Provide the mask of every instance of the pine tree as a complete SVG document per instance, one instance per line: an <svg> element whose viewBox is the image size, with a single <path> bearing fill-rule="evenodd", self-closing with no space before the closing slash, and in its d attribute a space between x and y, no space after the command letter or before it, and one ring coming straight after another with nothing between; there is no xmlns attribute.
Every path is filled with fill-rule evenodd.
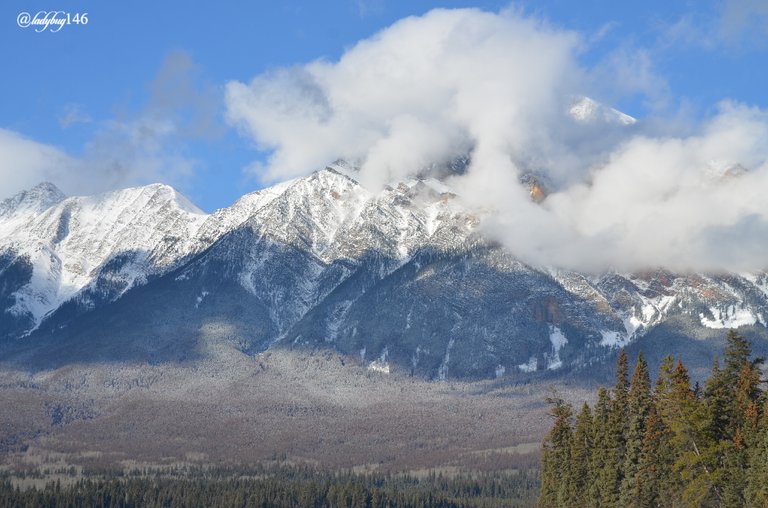
<svg viewBox="0 0 768 508"><path fill-rule="evenodd" d="M569 506L568 494L572 492L570 476L570 467L571 463L570 456L572 437L571 419L573 412L572 407L561 398L551 397L546 401L553 406L549 413L554 419L553 427L547 435L543 443L542 458L541 493L539 500L539 506L543 508L553 508Z"/></svg>
<svg viewBox="0 0 768 508"><path fill-rule="evenodd" d="M728 437L730 430L730 412L733 401L734 393L735 378L731 379L725 370L721 369L717 357L715 357L710 377L705 384L704 395L704 409L705 413L707 438L712 442L719 442Z"/></svg>
<svg viewBox="0 0 768 508"><path fill-rule="evenodd" d="M729 508L742 508L745 504L744 494L747 482L747 462L748 458L746 449L740 432L738 429L732 442L725 443L723 447L722 474L719 487L721 492L722 505Z"/></svg>
<svg viewBox="0 0 768 508"><path fill-rule="evenodd" d="M680 399L681 409L679 419L674 422L675 442L679 448L680 454L676 466L684 483L683 496L684 503L694 506L709 505L718 505L722 503L721 485L722 471L719 467L723 453L723 442L719 438L724 431L724 419L723 415L727 408L727 397L719 364L716 357L713 363L712 374L705 385L703 399L694 396Z"/></svg>
<svg viewBox="0 0 768 508"><path fill-rule="evenodd" d="M682 418L683 407L689 405L696 397L690 389L688 376L682 361L675 366L674 357L668 356L662 360L652 398L641 457L641 488L639 506L680 507L681 501L682 482L675 465L679 458L678 449L675 445L672 422ZM685 401L681 404L677 399Z"/></svg>
<svg viewBox="0 0 768 508"><path fill-rule="evenodd" d="M727 412L727 433L733 437L731 441L725 444L723 455L723 477L722 481L723 501L726 506L745 506L750 475L750 449L759 448L758 409L760 395L760 366L762 359L751 360L751 345L742 337L731 330L728 335L728 344L725 354L726 361L724 377L735 384L732 389L733 396Z"/></svg>
<svg viewBox="0 0 768 508"><path fill-rule="evenodd" d="M750 438L754 437L754 433L756 429L759 403L761 392L759 386L761 381L760 378L761 373L760 366L762 359L758 359L753 361L748 361L743 363L736 382L734 399L735 405L731 423L733 429L742 429L742 434L748 443Z"/></svg>
<svg viewBox="0 0 768 508"><path fill-rule="evenodd" d="M628 395L627 415L629 422L626 437L626 450L623 465L623 479L621 484L620 499L621 506L639 506L638 502L639 490L639 472L641 455L645 436L646 421L650 412L651 400L650 377L644 357L640 352L632 378Z"/></svg>
<svg viewBox="0 0 768 508"><path fill-rule="evenodd" d="M638 468L635 497L632 501L633 506L675 507L680 506L680 497L681 483L674 466L678 456L672 442L672 433L659 413L656 405L652 404L649 410Z"/></svg>
<svg viewBox="0 0 768 508"><path fill-rule="evenodd" d="M572 501L570 506L577 507L584 507L588 506L588 489L590 485L589 470L590 455L593 449L592 434L592 413L588 404L584 403L581 410L576 419L571 449L571 470L570 475L572 492L569 497Z"/></svg>
<svg viewBox="0 0 768 508"><path fill-rule="evenodd" d="M624 349L621 349L618 356L617 361L615 383L613 391L614 398L620 406L626 407L626 401L628 396L629 384L629 369L628 358Z"/></svg>
<svg viewBox="0 0 768 508"><path fill-rule="evenodd" d="M739 335L734 329L728 331L726 339L726 346L724 354L724 367L723 371L728 381L729 381L733 387L744 364L750 363L751 349L751 345L744 337Z"/></svg>
<svg viewBox="0 0 768 508"><path fill-rule="evenodd" d="M748 459L748 471L745 490L745 501L748 506L760 507L764 507L768 506L768 397L766 397L756 436L756 441L753 447L750 451Z"/></svg>
<svg viewBox="0 0 768 508"><path fill-rule="evenodd" d="M751 344L734 332L729 331L722 369L715 357L711 374L703 386L692 389L690 377L683 363L668 357L662 361L655 387L651 392L648 367L642 355L638 357L631 382L627 383L628 363L623 351L619 354L615 385L610 391L600 388L594 414L585 403L571 428L572 409L560 399L553 400L555 425L545 442L541 506L638 507L676 507L681 506L768 507L768 392L762 390L760 360L751 360Z"/></svg>
<svg viewBox="0 0 768 508"><path fill-rule="evenodd" d="M620 497L620 488L623 478L623 466L626 450L626 441L628 426L628 373L629 369L627 356L623 348L619 354L617 361L616 380L613 390L612 402L609 416L607 438L607 452L604 465L599 480L604 486L602 502L604 506L610 507L619 506Z"/></svg>
<svg viewBox="0 0 768 508"><path fill-rule="evenodd" d="M603 481L603 475L606 468L606 463L609 455L612 451L609 446L609 421L612 403L609 393L604 387L599 387L592 425L592 439L593 447L589 463L589 481L588 498L592 507L601 508L609 506L610 494L608 487Z"/></svg>
<svg viewBox="0 0 768 508"><path fill-rule="evenodd" d="M703 406L702 410L703 432L700 438L700 452L697 456L698 464L705 472L696 483L695 489L699 494L708 489L710 498L726 506L741 506L745 502L743 497L746 484L747 453L744 441L744 425L749 407L758 397L759 374L757 370L758 361L754 362L750 360L751 346L745 338L730 330L727 335L723 369L719 367L719 362L715 359L711 375L705 385Z"/></svg>

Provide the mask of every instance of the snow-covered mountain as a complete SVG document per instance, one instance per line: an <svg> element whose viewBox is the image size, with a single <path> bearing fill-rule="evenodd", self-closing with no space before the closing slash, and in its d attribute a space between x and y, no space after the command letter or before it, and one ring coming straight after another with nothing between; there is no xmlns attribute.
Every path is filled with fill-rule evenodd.
<svg viewBox="0 0 768 508"><path fill-rule="evenodd" d="M7 357L50 362L129 359L145 361L182 360L205 356L223 343L253 354L271 347L324 347L360 358L372 370L387 372L398 369L433 378L476 377L592 369L621 345L643 343L661 356L683 341L722 335L720 328L740 326L755 336L768 337L768 274L607 273L596 276L526 265L479 232L484 212L470 209L441 182L426 178L402 182L373 194L336 166L244 196L232 206L206 215L167 185L153 185L89 197L66 198L53 186L45 183L0 204L0 336ZM685 343L703 359L717 344L709 339Z"/></svg>
<svg viewBox="0 0 768 508"><path fill-rule="evenodd" d="M572 102L568 111L569 116L575 120L582 123L602 123L618 125L634 125L637 121L635 118L615 109L604 105L588 97L579 97Z"/></svg>
<svg viewBox="0 0 768 508"><path fill-rule="evenodd" d="M113 300L136 284L144 284L152 275L166 271L192 252L196 233L206 218L205 214L170 187L159 184L127 189L96 196L66 198L54 185L46 183L18 195L0 204L0 252L3 262L0 267L5 273L10 267L29 272L29 280L15 288L12 294L14 302L3 311L25 324L10 333L29 333L50 313L76 295L84 295L99 289L101 300Z"/></svg>

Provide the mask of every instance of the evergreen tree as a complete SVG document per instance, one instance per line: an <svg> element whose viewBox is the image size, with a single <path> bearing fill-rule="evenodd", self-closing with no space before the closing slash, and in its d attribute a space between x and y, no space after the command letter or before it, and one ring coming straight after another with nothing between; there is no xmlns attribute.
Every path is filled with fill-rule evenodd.
<svg viewBox="0 0 768 508"><path fill-rule="evenodd" d="M607 507L611 496L607 485L603 483L603 473L606 468L606 463L611 450L609 446L609 421L612 403L609 393L604 387L600 387L594 413L592 427L592 438L593 448L589 462L589 479L590 483L588 491L589 506L600 508Z"/></svg>
<svg viewBox="0 0 768 508"><path fill-rule="evenodd" d="M604 487L602 500L603 506L610 507L619 506L620 498L620 488L623 478L623 466L626 449L626 442L628 426L628 374L629 370L626 352L622 349L619 354L617 361L616 380L613 390L612 402L609 416L607 438L607 451L603 468L598 481L602 483Z"/></svg>
<svg viewBox="0 0 768 508"><path fill-rule="evenodd" d="M560 397L552 397L547 400L552 406L549 414L554 420L553 427L544 439L542 454L541 491L539 506L543 508L553 508L570 506L568 496L573 490L571 486L570 471L571 462L570 457L572 438L571 418L573 413L572 407Z"/></svg>
<svg viewBox="0 0 768 508"><path fill-rule="evenodd" d="M750 363L751 349L751 344L742 336L741 336L733 329L728 332L726 339L726 346L724 356L724 367L723 371L726 378L731 384L731 386L735 386L738 377L744 365Z"/></svg>
<svg viewBox="0 0 768 508"><path fill-rule="evenodd" d="M744 494L747 482L747 452L739 430L737 430L733 442L726 443L723 447L722 475L719 487L721 491L722 505L729 508L742 508L745 504Z"/></svg>
<svg viewBox="0 0 768 508"><path fill-rule="evenodd" d="M749 466L745 490L745 500L748 506L763 507L768 506L768 398L766 398L763 409L753 449L750 451L748 461Z"/></svg>
<svg viewBox="0 0 768 508"><path fill-rule="evenodd" d="M759 395L758 387L759 381L758 361L751 362L751 344L732 329L728 334L722 370L716 358L710 376L705 385L702 419L704 423L701 452L697 458L700 465L706 473L696 485L696 490L700 493L709 488L711 498L726 506L742 506L745 502L743 497L746 484L747 452L745 448L744 437L746 418L751 405L755 403ZM748 433L748 440L753 438L752 433Z"/></svg>
<svg viewBox="0 0 768 508"><path fill-rule="evenodd" d="M639 480L639 472L641 456L644 442L646 425L650 410L651 402L650 376L644 357L640 352L632 378L628 395L627 414L629 422L626 435L625 454L623 466L623 477L620 494L620 506L639 506L638 499L640 489Z"/></svg>
<svg viewBox="0 0 768 508"><path fill-rule="evenodd" d="M712 374L705 384L703 400L694 396L689 399L681 399L682 408L679 420L675 421L675 437L680 453L676 466L684 483L683 500L686 504L694 506L709 505L718 505L722 503L721 483L722 477L721 464L725 442L721 439L727 429L725 414L728 404L728 390L724 383L724 378L716 357L713 362Z"/></svg>
<svg viewBox="0 0 768 508"><path fill-rule="evenodd" d="M768 507L768 393L762 389L760 361L751 359L751 344L732 330L728 335L722 368L715 357L711 374L703 385L692 389L688 372L682 361L667 357L662 361L654 390L651 391L648 367L642 354L638 357L631 382L627 383L628 365L626 355L620 352L617 364L616 382L611 391L600 388L593 415L588 405L584 405L576 418L575 428L570 425L572 409L559 399L553 400L555 425L545 442L541 506L638 507L652 506L657 507Z"/></svg>
<svg viewBox="0 0 768 508"><path fill-rule="evenodd" d="M673 357L669 355L662 359L662 361L659 367L659 372L654 389L654 401L657 408L661 406L666 407L671 399L674 381L675 362Z"/></svg>
<svg viewBox="0 0 768 508"><path fill-rule="evenodd" d="M739 351L747 354L746 358L740 358L741 366L736 382L734 398L728 409L729 415L729 433L733 434L732 440L723 444L722 459L722 467L723 471L721 485L723 496L723 505L731 507L745 506L747 488L750 473L749 468L750 456L749 449L757 447L759 440L758 423L758 400L760 396L759 384L760 380L759 361L753 362L748 360L749 347L739 344Z"/></svg>
<svg viewBox="0 0 768 508"><path fill-rule="evenodd" d="M679 476L673 467L678 458L672 442L672 432L666 425L657 408L656 404L651 404L649 411L638 468L635 497L632 501L633 506L675 507L680 505L680 485Z"/></svg>
<svg viewBox="0 0 768 508"><path fill-rule="evenodd" d="M729 437L730 425L730 411L733 403L735 379L730 379L725 370L721 370L717 356L715 357L710 377L705 384L704 395L704 409L706 421L706 430L708 441L717 442Z"/></svg>
<svg viewBox="0 0 768 508"><path fill-rule="evenodd" d="M682 490L682 482L675 466L679 458L678 448L675 444L675 435L672 428L673 424L682 427L681 423L673 423L682 420L685 407L691 405L695 399L695 394L690 388L690 382L684 365L680 362L676 365L673 356L667 356L662 360L653 394L653 399L646 428L641 463L641 483L640 506L676 507L681 505L680 494Z"/></svg>
<svg viewBox="0 0 768 508"><path fill-rule="evenodd" d="M588 506L590 479L590 470L589 466L591 453L593 449L592 413L588 404L584 403L576 419L571 449L571 470L570 475L572 492L569 497L572 501L571 507L584 507Z"/></svg>
<svg viewBox="0 0 768 508"><path fill-rule="evenodd" d="M736 382L734 399L735 405L733 414L731 424L734 429L741 429L743 436L750 445L749 440L753 437L756 430L759 402L761 396L760 385L760 379L761 371L759 366L763 359L758 360L745 362L743 363Z"/></svg>

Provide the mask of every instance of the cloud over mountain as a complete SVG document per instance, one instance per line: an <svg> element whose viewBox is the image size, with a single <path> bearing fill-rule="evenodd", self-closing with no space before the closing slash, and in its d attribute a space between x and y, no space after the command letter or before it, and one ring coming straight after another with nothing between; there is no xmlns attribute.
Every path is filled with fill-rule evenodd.
<svg viewBox="0 0 768 508"><path fill-rule="evenodd" d="M654 95L653 87L665 87L664 80L652 75L652 63L647 61L633 74L631 61L616 73L606 71L609 61L590 68L581 63L580 53L586 43L580 35L513 11L493 13L464 9L432 11L420 17L406 18L349 49L338 61L318 61L257 75L250 83L230 82L226 90L228 119L271 155L266 164L255 164L252 169L271 181L304 174L340 156L360 164L360 181L373 188L415 174L426 166L469 153L472 159L466 172L449 181L470 204L499 212L484 226L527 262L593 270L666 266L677 269L764 268L763 246L768 244L768 207L761 197L768 188L768 116L763 110L725 101L702 123L683 125L661 118L626 126L603 121L579 122L568 116L569 104L578 96L609 89ZM542 203L533 203L519 181L522 174L534 172L551 182L551 193ZM644 75L640 89L628 83L636 75Z"/></svg>

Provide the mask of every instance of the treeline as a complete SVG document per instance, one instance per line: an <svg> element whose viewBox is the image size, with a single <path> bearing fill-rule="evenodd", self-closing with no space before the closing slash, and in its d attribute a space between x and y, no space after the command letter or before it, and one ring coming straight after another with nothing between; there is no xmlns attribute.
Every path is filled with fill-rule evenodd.
<svg viewBox="0 0 768 508"><path fill-rule="evenodd" d="M539 485L537 472L501 473L453 477L431 474L421 479L410 476L339 474L282 469L262 478L244 478L240 477L183 479L158 477L148 478L82 479L70 485L63 485L59 482L50 482L43 488L21 489L13 486L10 480L0 480L0 508L39 507L195 507L317 507L342 507L369 508L392 507L475 507L482 508L535 506Z"/></svg>
<svg viewBox="0 0 768 508"><path fill-rule="evenodd" d="M619 354L615 386L609 390L600 388L594 408L585 403L575 416L573 408L560 398L551 398L554 425L543 442L540 507L678 507L683 506L768 507L768 396L761 386L761 359L752 359L751 344L732 330L728 335L722 366L715 358L712 372L704 386L692 385L685 365L669 356L662 361L656 383L652 389L647 363L640 353L630 381L627 356L623 351Z"/></svg>

